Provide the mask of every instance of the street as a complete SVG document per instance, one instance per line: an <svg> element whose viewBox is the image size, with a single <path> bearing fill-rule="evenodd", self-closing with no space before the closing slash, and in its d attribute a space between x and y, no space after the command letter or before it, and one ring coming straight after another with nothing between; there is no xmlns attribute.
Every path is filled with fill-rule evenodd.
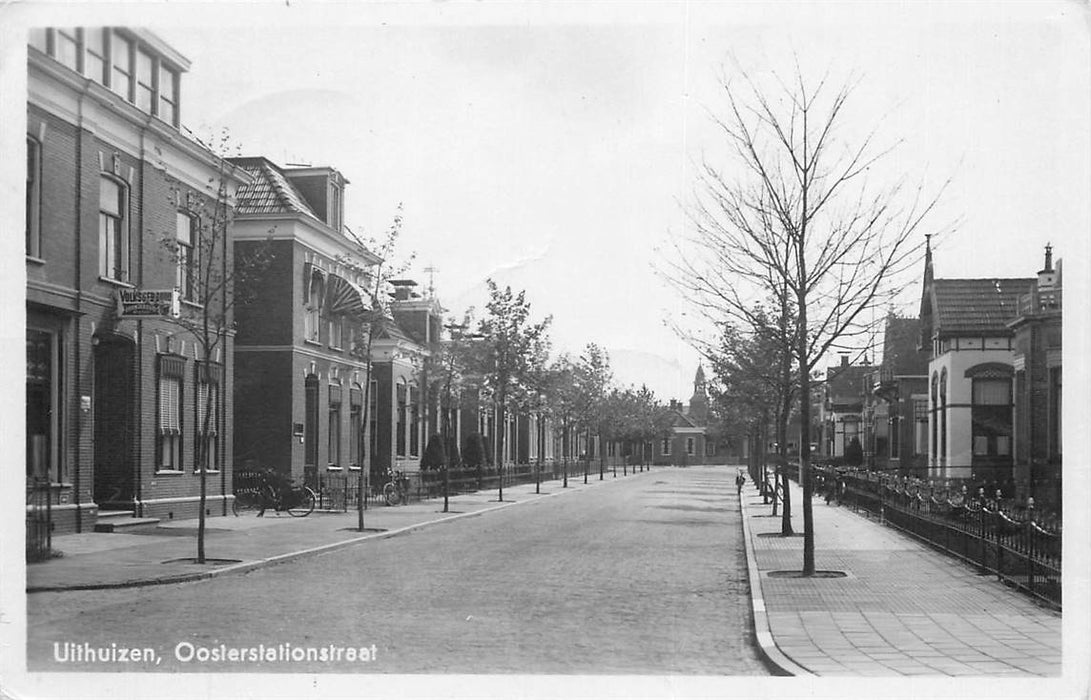
<svg viewBox="0 0 1091 700"><path fill-rule="evenodd" d="M694 466L688 469L664 468L597 487L500 510L261 569L200 582L129 589L35 594L28 596L28 666L30 670L400 673L702 674L739 675L768 674L753 643L745 562L734 484L735 469ZM542 492L560 492L559 482L545 485Z"/></svg>

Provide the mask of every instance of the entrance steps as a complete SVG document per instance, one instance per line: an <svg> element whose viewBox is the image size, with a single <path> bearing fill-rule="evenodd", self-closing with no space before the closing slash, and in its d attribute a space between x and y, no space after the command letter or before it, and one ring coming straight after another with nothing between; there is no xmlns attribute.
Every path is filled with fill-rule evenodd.
<svg viewBox="0 0 1091 700"><path fill-rule="evenodd" d="M94 532L110 533L119 532L131 532L135 530L155 529L160 521L160 518L134 517L133 511L123 510L116 511L112 510L99 510Z"/></svg>

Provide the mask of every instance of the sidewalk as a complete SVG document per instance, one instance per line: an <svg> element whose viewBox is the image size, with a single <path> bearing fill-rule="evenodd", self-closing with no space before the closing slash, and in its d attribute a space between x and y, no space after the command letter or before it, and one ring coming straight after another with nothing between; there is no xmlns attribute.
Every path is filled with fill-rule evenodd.
<svg viewBox="0 0 1091 700"><path fill-rule="evenodd" d="M197 521L192 519L162 522L155 528L139 533L82 533L54 537L52 547L63 555L42 563L27 564L27 592L127 587L198 580L231 573L239 573L300 557L348 546L370 539L388 537L429 525L569 493L576 493L616 479L599 482L597 475L584 486L581 478L569 477L569 488L563 489L560 480L542 481L541 494L536 496L534 483L504 487L504 503L497 502L496 489L450 497L448 513L442 513L443 497L395 507L369 503L364 516L366 532L357 531L357 511L332 513L317 511L301 519L269 511L260 519L253 512L239 516L211 517L206 520L206 559L224 561L199 565L181 560L195 558Z"/></svg>
<svg viewBox="0 0 1091 700"><path fill-rule="evenodd" d="M799 571L802 567L803 537L763 536L780 532L780 517L771 517L771 505L764 505L753 484L747 481L741 499L755 626L762 649L773 663L790 675L851 676L898 675L969 676L1059 676L1061 672L1061 614L1038 606L1027 597L892 528L819 498L813 500L816 569L846 572L844 578L793 578L769 577L771 570ZM798 484L791 483L793 530L803 533L802 492Z"/></svg>

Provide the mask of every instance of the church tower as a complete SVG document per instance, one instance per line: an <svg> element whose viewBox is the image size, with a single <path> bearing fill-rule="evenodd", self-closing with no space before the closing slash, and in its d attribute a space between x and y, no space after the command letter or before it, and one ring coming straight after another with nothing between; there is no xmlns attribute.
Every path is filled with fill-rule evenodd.
<svg viewBox="0 0 1091 700"><path fill-rule="evenodd" d="M708 410L708 401L707 384L703 368L700 364L696 372L694 382L694 391L689 402L689 407L688 416L697 426L703 426L707 424Z"/></svg>

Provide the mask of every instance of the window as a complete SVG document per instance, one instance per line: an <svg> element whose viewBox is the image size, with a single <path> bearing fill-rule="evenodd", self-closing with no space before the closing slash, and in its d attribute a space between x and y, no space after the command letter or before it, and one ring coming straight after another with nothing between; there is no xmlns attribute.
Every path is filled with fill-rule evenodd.
<svg viewBox="0 0 1091 700"><path fill-rule="evenodd" d="M54 58L64 65L78 72L80 55L78 32L77 28L62 28L54 31Z"/></svg>
<svg viewBox="0 0 1091 700"><path fill-rule="evenodd" d="M420 391L418 387L414 386L409 386L409 446L410 456L415 457L419 456L420 450ZM509 437L506 447L510 448L513 443Z"/></svg>
<svg viewBox="0 0 1091 700"><path fill-rule="evenodd" d="M708 440L706 443L706 456L715 456L716 452L716 446L714 440Z"/></svg>
<svg viewBox="0 0 1091 700"><path fill-rule="evenodd" d="M157 114L160 119L172 125L177 125L178 121L177 108L177 73L168 67L161 65L159 76L159 101Z"/></svg>
<svg viewBox="0 0 1091 700"><path fill-rule="evenodd" d="M338 349L342 348L343 336L344 317L340 315L334 315L329 320L329 347Z"/></svg>
<svg viewBox="0 0 1091 700"><path fill-rule="evenodd" d="M121 182L103 175L100 179L99 251L99 273L102 277L127 282L128 253L127 190Z"/></svg>
<svg viewBox="0 0 1091 700"><path fill-rule="evenodd" d="M940 423L939 430L940 434L939 457L941 464L946 465L948 457L947 445L948 441L947 404L947 370L945 366L941 372L939 386L940 416Z"/></svg>
<svg viewBox="0 0 1091 700"><path fill-rule="evenodd" d="M26 198L26 255L37 258L41 258L40 221L41 199L41 145L37 140L28 136L26 140L27 147Z"/></svg>
<svg viewBox="0 0 1091 700"><path fill-rule="evenodd" d="M362 390L358 384L353 384L350 388L350 421L349 428L350 432L349 441L349 465L359 467L362 463L360 451L362 446L361 442L362 436Z"/></svg>
<svg viewBox="0 0 1091 700"><path fill-rule="evenodd" d="M55 478L61 481L59 454L61 400L60 399L61 369L59 336L47 331L27 328L26 336L26 477L31 478Z"/></svg>
<svg viewBox="0 0 1091 700"><path fill-rule="evenodd" d="M151 114L155 105L154 100L155 89L154 82L154 75L155 61L152 56L141 50L136 51L136 85L134 102L138 108Z"/></svg>
<svg viewBox="0 0 1091 700"><path fill-rule="evenodd" d="M88 28L83 30L84 46L84 74L89 78L105 86L107 79L106 69L107 65L106 56L105 30L101 28Z"/></svg>
<svg viewBox="0 0 1091 700"><path fill-rule="evenodd" d="M691 437L687 437L686 442L686 455L694 455L695 451L695 440Z"/></svg>
<svg viewBox="0 0 1091 700"><path fill-rule="evenodd" d="M313 342L320 342L320 318L321 302L323 294L322 276L312 272L309 280L307 293L305 301L304 322L304 339Z"/></svg>
<svg viewBox="0 0 1091 700"><path fill-rule="evenodd" d="M377 381L372 380L369 387L368 410L368 454L372 460L372 464L374 464L374 457L377 453L377 442L378 438L377 421Z"/></svg>
<svg viewBox="0 0 1091 700"><path fill-rule="evenodd" d="M198 254L200 233L198 219L188 213L179 211L176 215L176 238L177 246L176 258L176 286L182 299L189 301L196 301L198 297L197 289L199 258Z"/></svg>
<svg viewBox="0 0 1091 700"><path fill-rule="evenodd" d="M329 384L328 411L328 462L330 466L341 466L341 412L342 388L340 384Z"/></svg>
<svg viewBox="0 0 1091 700"><path fill-rule="evenodd" d="M305 397L304 460L305 466L316 467L318 460L318 393L319 389L317 376L312 374L305 377Z"/></svg>
<svg viewBox="0 0 1091 700"><path fill-rule="evenodd" d="M403 380L397 384L396 391L396 405L397 409L396 422L396 455L403 458L406 454L406 427L408 407L407 406L407 387Z"/></svg>
<svg viewBox="0 0 1091 700"><path fill-rule="evenodd" d="M671 452L670 437L664 437L661 442L661 456L670 456Z"/></svg>
<svg viewBox="0 0 1091 700"><path fill-rule="evenodd" d="M330 200L328 222L329 226L338 232L341 228L341 191L339 187L335 186L331 186L330 191Z"/></svg>
<svg viewBox="0 0 1091 700"><path fill-rule="evenodd" d="M197 382L195 437L195 468L200 469L203 462L211 472L220 468L219 453L218 427L220 418L220 389L222 377L222 365L208 363L201 363L198 367Z"/></svg>
<svg viewBox="0 0 1091 700"><path fill-rule="evenodd" d="M938 448L938 430L939 414L938 409L939 403L938 392L938 373L934 372L932 377L931 390L931 400L932 412L930 417L931 431L931 448L930 453L931 461L934 466L937 462Z"/></svg>
<svg viewBox="0 0 1091 700"><path fill-rule="evenodd" d="M159 417L158 422L159 428L157 437L159 444L157 468L161 470L182 470L182 406L183 394L184 358L173 356L160 356L158 362L158 409Z"/></svg>
<svg viewBox="0 0 1091 700"><path fill-rule="evenodd" d="M128 101L132 101L132 42L126 38L115 32L110 37L110 54L111 58L110 89Z"/></svg>
<svg viewBox="0 0 1091 700"><path fill-rule="evenodd" d="M1011 454L1012 419L1012 400L1011 389L1012 383L1010 378L981 377L972 379L972 410L971 423L973 456L977 457L996 458L1010 458Z"/></svg>

